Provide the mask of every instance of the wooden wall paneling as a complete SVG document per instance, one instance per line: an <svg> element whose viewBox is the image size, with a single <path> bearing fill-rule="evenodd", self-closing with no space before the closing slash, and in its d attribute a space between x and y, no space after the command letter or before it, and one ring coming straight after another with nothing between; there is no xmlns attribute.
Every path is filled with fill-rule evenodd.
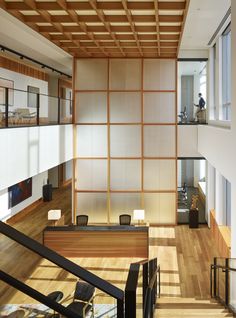
<svg viewBox="0 0 236 318"><path fill-rule="evenodd" d="M71 80L64 79L60 78L58 81L59 90L61 88L70 88L72 89L73 84Z"/></svg>
<svg viewBox="0 0 236 318"><path fill-rule="evenodd" d="M52 231L48 230L44 231L44 244L65 257L133 257L148 258L148 231L113 231L112 229L104 231Z"/></svg>
<svg viewBox="0 0 236 318"><path fill-rule="evenodd" d="M0 67L7 69L14 72L18 73L35 78L45 81L49 81L49 77L47 73L43 71L28 65L22 62L17 61L12 58L8 58L3 56L0 56Z"/></svg>
<svg viewBox="0 0 236 318"><path fill-rule="evenodd" d="M211 209L210 214L210 223L211 235L213 239L218 250L219 255L217 256L221 257L230 258L231 256L231 233L230 228L226 226L218 225L216 220L215 217L215 211Z"/></svg>

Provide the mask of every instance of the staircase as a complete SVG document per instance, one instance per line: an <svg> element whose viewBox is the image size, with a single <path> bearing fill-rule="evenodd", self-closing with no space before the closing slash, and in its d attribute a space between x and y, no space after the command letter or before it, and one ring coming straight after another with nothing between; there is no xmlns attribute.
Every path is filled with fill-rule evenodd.
<svg viewBox="0 0 236 318"><path fill-rule="evenodd" d="M193 298L160 298L157 302L157 308L155 311L155 318L176 318L180 317L195 318L200 318L198 317L206 318L210 317L214 318L223 317L233 317L233 314L229 313L229 311L222 305L214 300L205 300L203 299L197 300Z"/></svg>

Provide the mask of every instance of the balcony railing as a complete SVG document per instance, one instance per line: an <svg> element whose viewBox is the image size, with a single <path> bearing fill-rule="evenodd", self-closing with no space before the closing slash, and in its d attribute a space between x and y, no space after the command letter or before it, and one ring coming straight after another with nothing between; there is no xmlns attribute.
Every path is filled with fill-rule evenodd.
<svg viewBox="0 0 236 318"><path fill-rule="evenodd" d="M22 90L9 88L0 86L0 128L17 127L40 126L45 125L72 124L72 100L39 93L35 93Z"/></svg>

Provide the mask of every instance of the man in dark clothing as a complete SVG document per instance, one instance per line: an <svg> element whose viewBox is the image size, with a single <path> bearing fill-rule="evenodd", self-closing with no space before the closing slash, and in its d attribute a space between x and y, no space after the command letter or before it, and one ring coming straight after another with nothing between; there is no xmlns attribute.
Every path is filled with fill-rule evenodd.
<svg viewBox="0 0 236 318"><path fill-rule="evenodd" d="M198 94L199 100L199 104L197 105L198 104L194 104L195 106L200 108L200 110L203 110L205 106L205 100L203 98L201 93Z"/></svg>
<svg viewBox="0 0 236 318"><path fill-rule="evenodd" d="M195 114L197 122L201 122L202 123L206 121L206 115L205 104L206 104L204 99L203 98L201 93L198 94L199 100L199 104L194 104L195 106L199 108L196 112L196 114Z"/></svg>

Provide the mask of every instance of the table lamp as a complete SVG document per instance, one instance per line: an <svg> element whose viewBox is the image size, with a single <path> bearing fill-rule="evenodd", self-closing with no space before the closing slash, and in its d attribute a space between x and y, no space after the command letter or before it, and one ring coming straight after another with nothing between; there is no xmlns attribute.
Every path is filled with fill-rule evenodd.
<svg viewBox="0 0 236 318"><path fill-rule="evenodd" d="M48 213L48 220L50 220L54 221L54 226L56 225L56 221L60 219L61 217L61 210L49 210Z"/></svg>
<svg viewBox="0 0 236 318"><path fill-rule="evenodd" d="M145 223L143 222L145 218L145 210L134 210L133 213L133 220L138 220L138 224L142 223L141 224Z"/></svg>

